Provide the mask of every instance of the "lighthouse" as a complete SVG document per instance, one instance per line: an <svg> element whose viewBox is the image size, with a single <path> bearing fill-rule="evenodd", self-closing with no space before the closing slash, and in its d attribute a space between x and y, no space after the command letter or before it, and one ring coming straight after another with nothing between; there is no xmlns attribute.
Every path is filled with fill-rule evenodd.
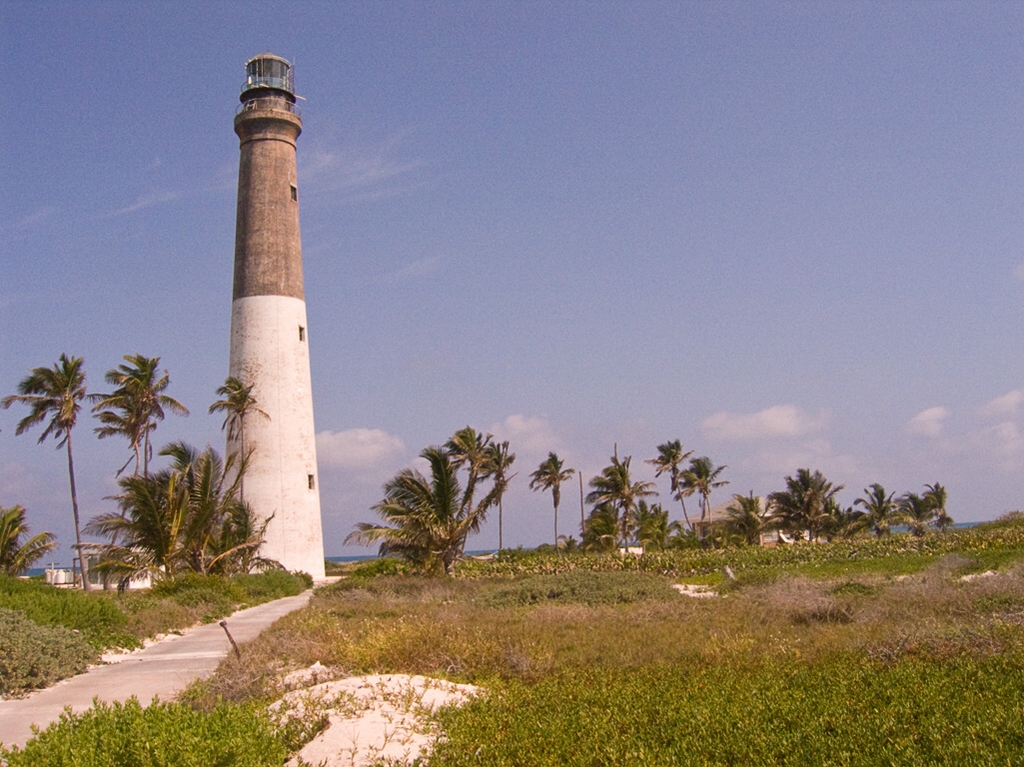
<svg viewBox="0 0 1024 767"><path fill-rule="evenodd" d="M309 354L310 339L304 295L295 145L303 127L295 96L292 64L280 57L266 52L248 61L233 128L240 141L229 373L251 387L259 414L246 416L244 427L245 452L250 454L243 481L244 498L261 522L269 520L260 554L281 563L288 570L309 572L315 579L324 577L324 559ZM229 437L228 454L241 452L238 433Z"/></svg>

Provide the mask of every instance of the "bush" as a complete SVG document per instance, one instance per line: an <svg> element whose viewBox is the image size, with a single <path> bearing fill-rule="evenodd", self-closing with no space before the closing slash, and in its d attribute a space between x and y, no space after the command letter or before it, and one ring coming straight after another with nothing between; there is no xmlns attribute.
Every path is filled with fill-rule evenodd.
<svg viewBox="0 0 1024 767"><path fill-rule="evenodd" d="M876 538L869 537L825 543L801 543L768 547L756 546L702 550L649 551L638 557L609 554L575 553L559 556L544 553L503 551L497 558L489 560L464 560L459 563L456 574L462 578L548 574L571 571L638 571L685 577L715 574L728 564L740 579L742 571L763 569L811 572L836 576L862 571L863 563L869 563L873 571L886 572L898 571L911 572L924 566L935 557L954 552L973 553L980 551L1024 552L1024 526L1014 516L1009 522L988 524L915 538L907 534L897 534Z"/></svg>
<svg viewBox="0 0 1024 767"><path fill-rule="evenodd" d="M280 598L299 594L311 585L312 577L305 573L292 573L282 570L271 570L262 573L239 575L228 578L221 576L208 576L192 573L183 574L171 579L157 582L151 590L151 596L168 600L178 605L189 608L197 608L202 612L202 622L211 622L227 615L240 606L253 606Z"/></svg>
<svg viewBox="0 0 1024 767"><path fill-rule="evenodd" d="M236 605L245 601L245 591L226 577L216 576L206 576L189 573L155 583L151 590L151 596L168 599L181 606L202 609L202 622L211 622L231 613Z"/></svg>
<svg viewBox="0 0 1024 767"><path fill-rule="evenodd" d="M482 598L483 604L493 607L527 606L544 603L581 604L591 606L625 604L646 601L663 601L680 598L663 578L642 573L606 572L582 573L578 571L554 575L528 576L510 585L502 587Z"/></svg>
<svg viewBox="0 0 1024 767"><path fill-rule="evenodd" d="M145 709L133 698L123 704L96 703L92 709L76 715L65 712L58 721L28 742L24 748L0 752L9 767L123 767L207 767L211 765L230 765L234 767L260 767L283 764L287 755L286 745L266 713L254 707L222 705L207 714L176 703L155 703Z"/></svg>
<svg viewBox="0 0 1024 767"><path fill-rule="evenodd" d="M98 653L84 638L70 630L59 627L41 626L27 618L24 612L0 609L0 695L15 695L34 689L44 688L63 678L79 673L98 658Z"/></svg>
<svg viewBox="0 0 1024 767"><path fill-rule="evenodd" d="M431 767L459 767L483 764L495 767L626 765L835 765L1017 765L1024 750L1024 709L1014 703L1024 695L1024 678L1018 661L1005 658L967 659L941 664L910 660L887 667L839 655L814 665L781 662L747 665L731 663L707 667L652 666L626 671L584 669L550 677L533 686L512 681L457 709L442 709L439 716L446 735L430 759Z"/></svg>
<svg viewBox="0 0 1024 767"><path fill-rule="evenodd" d="M351 571L351 578L370 578L382 576L389 576L405 574L412 569L408 564L395 558L387 557L379 557L360 564Z"/></svg>
<svg viewBox="0 0 1024 767"><path fill-rule="evenodd" d="M109 593L92 594L70 589L59 589L38 581L25 581L0 575L0 608L23 611L28 618L39 625L58 626L79 631L93 647L100 650L110 647L134 648L140 645L139 641L126 630L127 618Z"/></svg>
<svg viewBox="0 0 1024 767"><path fill-rule="evenodd" d="M294 573L283 570L271 570L256 574L239 575L232 578L232 583L240 589L244 595L242 601L248 605L255 605L281 598L296 595L307 589L312 587L312 577L308 573L300 572Z"/></svg>

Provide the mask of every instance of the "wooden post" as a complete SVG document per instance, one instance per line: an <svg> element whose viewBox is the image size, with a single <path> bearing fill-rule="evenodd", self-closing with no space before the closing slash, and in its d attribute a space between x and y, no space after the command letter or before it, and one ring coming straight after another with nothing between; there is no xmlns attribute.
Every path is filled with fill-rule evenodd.
<svg viewBox="0 0 1024 767"><path fill-rule="evenodd" d="M224 630L233 648L237 658L239 659L241 658L240 651L236 643L228 629L226 620L222 620L218 623Z"/></svg>

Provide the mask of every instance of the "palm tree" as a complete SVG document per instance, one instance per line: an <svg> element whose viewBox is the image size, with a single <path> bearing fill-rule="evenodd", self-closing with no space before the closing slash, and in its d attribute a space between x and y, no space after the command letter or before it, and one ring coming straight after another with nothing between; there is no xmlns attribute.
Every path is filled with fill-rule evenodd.
<svg viewBox="0 0 1024 767"><path fill-rule="evenodd" d="M935 513L934 525L942 532L944 532L955 524L953 519L949 516L946 510L947 494L946 488L937 482L933 485L926 485L927 489L923 496L933 508Z"/></svg>
<svg viewBox="0 0 1024 767"><path fill-rule="evenodd" d="M737 494L733 494L733 502L726 510L727 518L724 524L727 532L740 538L749 545L761 545L761 534L769 527L768 509L763 509L760 497L754 496L752 489L747 497Z"/></svg>
<svg viewBox="0 0 1024 767"><path fill-rule="evenodd" d="M186 566L185 546L182 540L188 514L188 495L179 477L168 471L162 471L152 475L127 475L118 480L121 491L116 497L121 512L108 512L98 515L91 520L86 529L91 534L109 537L112 542L102 546L97 567L107 574L126 579L148 574L154 577L173 577Z"/></svg>
<svg viewBox="0 0 1024 767"><path fill-rule="evenodd" d="M499 552L503 547L503 498L508 483L515 475L507 476L507 472L516 459L516 455L509 452L509 442L505 441L501 443L491 443L487 449L487 471L493 479L498 492L497 501L499 512Z"/></svg>
<svg viewBox="0 0 1024 767"><path fill-rule="evenodd" d="M701 538L706 537L711 515L710 495L712 490L727 485L728 481L717 479L726 466L715 466L709 457L704 456L691 459L689 467L681 475L681 492L685 497L698 492L701 500Z"/></svg>
<svg viewBox="0 0 1024 767"><path fill-rule="evenodd" d="M856 511L853 506L842 508L833 495L826 502L825 513L826 517L822 529L826 537L826 541L830 542L837 537L846 539L853 538L863 530L865 526L864 512Z"/></svg>
<svg viewBox="0 0 1024 767"><path fill-rule="evenodd" d="M668 547L670 535L672 528L668 520L668 513L659 502L649 506L645 500L641 499L637 502L636 521L637 532L636 536L638 543L646 550L662 550Z"/></svg>
<svg viewBox="0 0 1024 767"><path fill-rule="evenodd" d="M936 510L929 498L907 491L899 500L899 508L907 523L909 530L914 537L922 537L926 534L931 523L935 520Z"/></svg>
<svg viewBox="0 0 1024 767"><path fill-rule="evenodd" d="M257 415L269 420L270 416L264 411L258 407L258 402L252 394L254 384L245 384L237 377L229 376L223 385L216 390L216 394L224 398L213 403L209 408L209 413L222 412L226 414L221 430L226 430L228 441L239 440L240 454L245 455L246 451L245 446L244 427L246 417L251 414Z"/></svg>
<svg viewBox="0 0 1024 767"><path fill-rule="evenodd" d="M496 500L494 489L474 507L469 483L464 489L458 476L459 462L446 447L428 447L420 454L430 465L430 479L414 469L404 469L384 485L384 498L372 508L389 524L360 523L344 542L365 545L380 543L380 556L396 554L429 573L453 575L456 562L462 556L468 535L479 530L487 510ZM470 444L478 444L474 436Z"/></svg>
<svg viewBox="0 0 1024 767"><path fill-rule="evenodd" d="M775 492L769 495L769 501L773 506L783 525L791 532L806 530L810 540L818 540L829 520L829 500L842 489L843 485L835 486L816 470L812 473L809 469L798 469L796 477L788 476L785 479L788 490Z"/></svg>
<svg viewBox="0 0 1024 767"><path fill-rule="evenodd" d="M670 480L670 491L673 498L680 501L687 526L693 531L693 526L689 519L685 506L685 496L681 482L681 471L680 467L683 461L692 456L693 451L683 452L681 441L677 439L657 446L659 454L657 458L647 460L646 463L653 465L656 469L656 477L660 477L664 473L668 472Z"/></svg>
<svg viewBox="0 0 1024 767"><path fill-rule="evenodd" d="M175 442L161 450L160 454L171 458L171 467L152 475L131 475L120 479L121 492L117 497L121 511L98 515L86 527L85 531L110 537L111 543L103 547L97 570L123 577L133 577L146 573L158 577L171 577L180 572L216 573L225 574L275 566L273 562L258 557L258 549L262 545L266 524L258 524L251 509L238 497L239 473L233 471L234 455L225 462L210 446L201 451L182 442Z"/></svg>
<svg viewBox="0 0 1024 767"><path fill-rule="evenodd" d="M619 525L616 508L609 502L596 505L586 520L582 537L581 546L585 551L602 552L612 551L615 547L619 532Z"/></svg>
<svg viewBox="0 0 1024 767"><path fill-rule="evenodd" d="M456 470L465 467L469 473L466 484L466 496L470 505L475 494L477 482L488 478L491 465L491 456L490 451L493 438L491 434L482 434L469 425L457 431L445 444L444 448L451 458Z"/></svg>
<svg viewBox="0 0 1024 767"><path fill-rule="evenodd" d="M558 541L558 509L561 497L560 488L561 483L568 480L576 471L571 468L563 468L565 462L553 452L549 452L548 458L540 463L537 470L532 473L529 486L531 490L551 491L554 508L554 529L556 545Z"/></svg>
<svg viewBox="0 0 1024 767"><path fill-rule="evenodd" d="M619 529L619 537L623 545L627 545L634 529L637 504L640 499L656 495L655 482L643 481L632 482L630 471L631 455L620 460L616 454L611 457L612 463L603 469L601 474L591 480L589 484L592 490L587 496L587 502L599 505L607 504L616 510Z"/></svg>
<svg viewBox="0 0 1024 767"><path fill-rule="evenodd" d="M870 530L879 538L890 533L892 524L897 521L897 506L893 499L895 493L886 493L885 489L880 483L875 483L864 489L865 496L857 499L854 504L863 507L863 519Z"/></svg>
<svg viewBox="0 0 1024 767"><path fill-rule="evenodd" d="M101 439L110 436L122 436L128 439L134 452L136 476L141 468L144 475L148 475L148 465L152 455L151 434L165 415L164 408L180 415L188 415L188 409L175 399L163 393L169 385L169 373L165 370L161 376L159 370L160 357L150 358L135 354L122 357L127 362L105 373L105 381L116 388L112 393L93 395L93 412L102 425L95 430Z"/></svg>
<svg viewBox="0 0 1024 767"><path fill-rule="evenodd" d="M84 559L81 557L82 545L71 436L83 401L86 397L85 376L82 358L72 357L62 354L53 368L35 367L18 385L18 394L5 397L0 402L0 407L6 409L15 403L26 404L31 412L17 424L16 436L49 419L38 441L42 443L47 437L52 436L57 440L57 448L66 447L71 497L76 538L76 551L79 555L83 588L90 590Z"/></svg>
<svg viewBox="0 0 1024 767"><path fill-rule="evenodd" d="M26 523L26 511L19 504L7 509L0 507L0 574L16 577L22 575L37 561L57 545L54 535L48 532L40 533L24 541L22 536L27 536L29 529Z"/></svg>
<svg viewBox="0 0 1024 767"><path fill-rule="evenodd" d="M245 418L251 414L270 420L270 416L259 407L256 398L251 394L255 384L245 384L237 377L229 376L223 385L216 390L216 394L223 398L213 403L209 408L209 413L221 412L225 413L225 419L222 425L222 430L226 430L229 444L237 439L239 446L237 464L240 468L248 459L249 455L246 449L245 438ZM239 484L239 497L244 499L244 486ZM229 459L232 454L229 450Z"/></svg>

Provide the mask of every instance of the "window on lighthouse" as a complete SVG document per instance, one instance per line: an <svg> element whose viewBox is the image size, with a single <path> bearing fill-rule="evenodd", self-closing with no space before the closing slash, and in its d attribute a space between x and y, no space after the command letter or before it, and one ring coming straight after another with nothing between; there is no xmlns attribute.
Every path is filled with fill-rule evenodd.
<svg viewBox="0 0 1024 767"><path fill-rule="evenodd" d="M305 340L305 329L303 326L299 326L298 330L299 332L299 338L300 342L304 342Z"/></svg>
<svg viewBox="0 0 1024 767"><path fill-rule="evenodd" d="M307 474L308 482L308 489L312 490L315 489L315 478L313 474Z"/></svg>
<svg viewBox="0 0 1024 767"><path fill-rule="evenodd" d="M297 187L291 184L290 189L291 200L297 203Z"/></svg>

